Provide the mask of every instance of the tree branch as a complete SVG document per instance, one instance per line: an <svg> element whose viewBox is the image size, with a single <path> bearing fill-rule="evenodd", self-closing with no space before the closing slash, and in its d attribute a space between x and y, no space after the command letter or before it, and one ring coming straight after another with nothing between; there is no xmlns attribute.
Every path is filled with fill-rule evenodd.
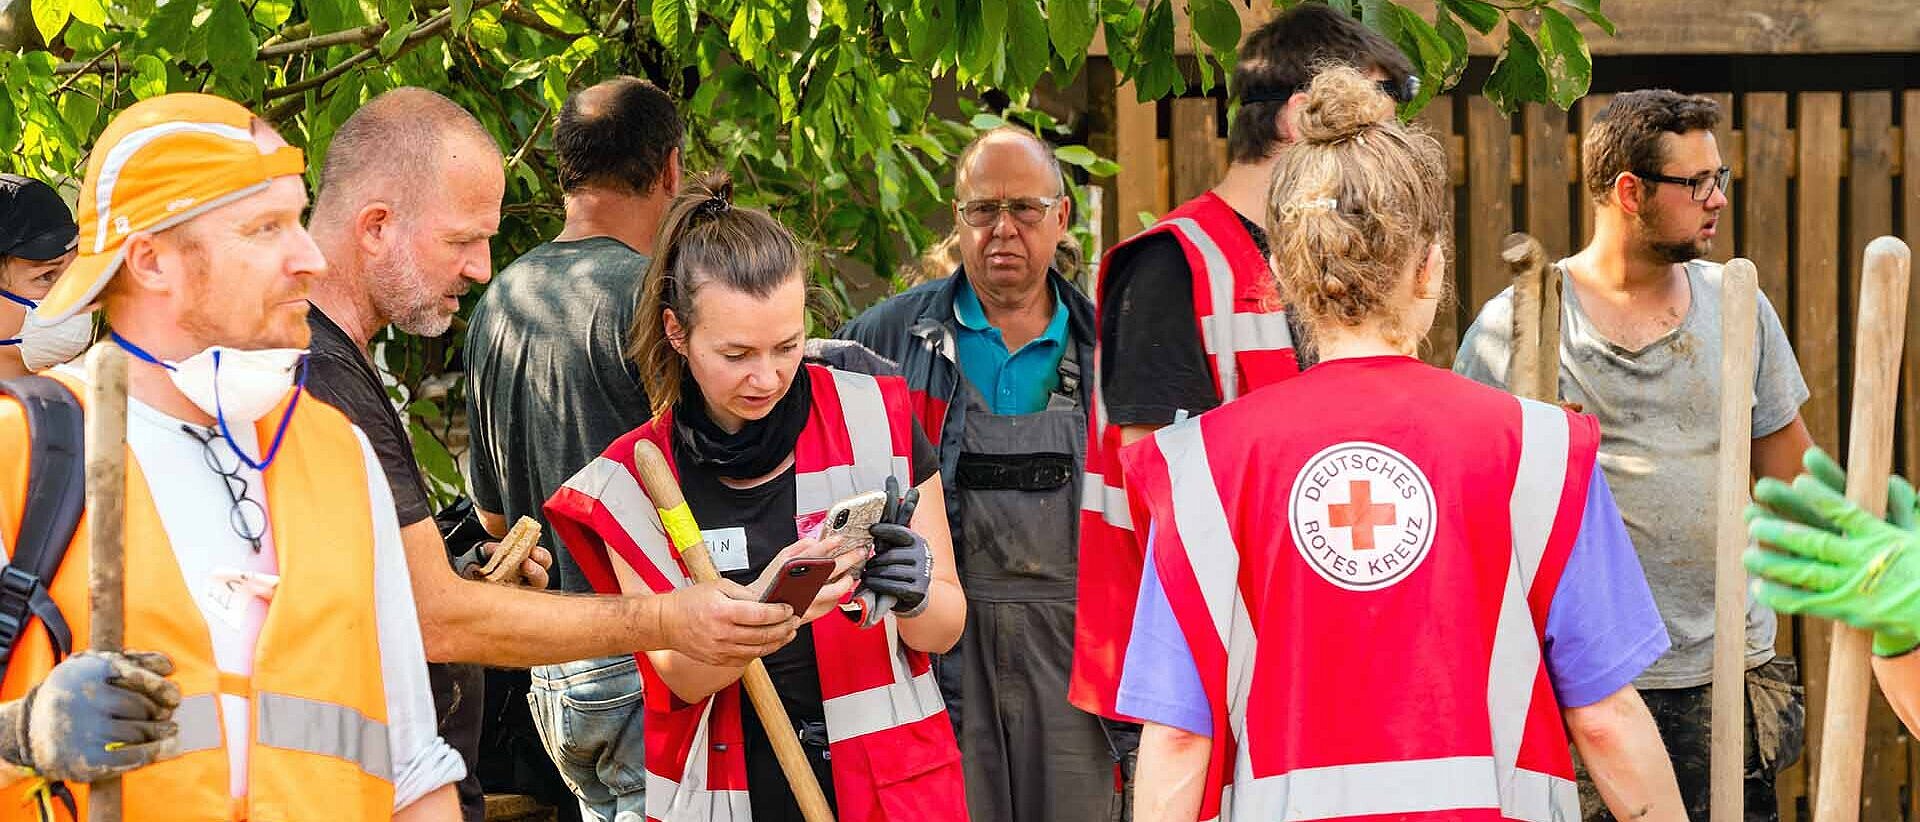
<svg viewBox="0 0 1920 822"><path fill-rule="evenodd" d="M516 23L562 41L569 42L582 35L571 34L549 23L534 13L518 5L514 4L503 8L500 15L503 19Z"/></svg>
<svg viewBox="0 0 1920 822"><path fill-rule="evenodd" d="M284 86L267 90L263 96L266 101L290 98L268 110L267 117L270 123L284 123L304 106L304 92L322 88L354 67L378 56L377 44L357 53L319 75ZM400 47L387 62L399 59L414 49L435 37L451 26L452 9L445 9L427 20L407 36ZM477 10L493 4L499 0L476 0L472 9Z"/></svg>

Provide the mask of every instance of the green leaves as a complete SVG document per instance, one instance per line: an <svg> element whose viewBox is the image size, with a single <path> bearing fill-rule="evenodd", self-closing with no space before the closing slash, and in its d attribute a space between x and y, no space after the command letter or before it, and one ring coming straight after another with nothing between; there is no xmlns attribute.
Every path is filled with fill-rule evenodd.
<svg viewBox="0 0 1920 822"><path fill-rule="evenodd" d="M1007 35L1005 84L1012 88L1031 89L1040 79L1048 66L1050 38L1047 23L1043 18L1038 0L1005 0L1010 13Z"/></svg>
<svg viewBox="0 0 1920 822"><path fill-rule="evenodd" d="M136 57L133 63L134 75L129 87L137 99L143 100L168 92L167 65L158 58L150 54L143 54Z"/></svg>
<svg viewBox="0 0 1920 822"><path fill-rule="evenodd" d="M1203 45L1213 52L1223 71L1229 71L1236 60L1235 55L1241 36L1240 20L1231 0L1188 0L1187 8L1191 25L1191 34L1197 45Z"/></svg>
<svg viewBox="0 0 1920 822"><path fill-rule="evenodd" d="M1615 26L1609 18L1600 11L1600 0L1561 0L1562 4L1581 12L1592 22L1610 36L1615 36L1617 32Z"/></svg>
<svg viewBox="0 0 1920 822"><path fill-rule="evenodd" d="M1555 8L1541 8L1541 27L1539 44L1549 83L1549 93L1552 101L1562 109L1569 109L1574 102L1587 93L1592 71L1592 61L1584 38L1567 16Z"/></svg>
<svg viewBox="0 0 1920 822"><path fill-rule="evenodd" d="M72 15L72 0L32 0L31 5L32 18L45 43L53 44Z"/></svg>
<svg viewBox="0 0 1920 822"><path fill-rule="evenodd" d="M1490 34L1499 24L1504 16L1500 9L1482 0L1443 0L1441 7L1464 20L1477 31L1483 34Z"/></svg>
<svg viewBox="0 0 1920 822"><path fill-rule="evenodd" d="M207 40L207 58L217 73L238 75L246 73L254 62L258 46L253 34L248 14L237 0L213 0L211 11L204 24Z"/></svg>
<svg viewBox="0 0 1920 822"><path fill-rule="evenodd" d="M695 0L651 0L652 20L656 39L671 52L683 52L690 43L696 17Z"/></svg>
<svg viewBox="0 0 1920 822"><path fill-rule="evenodd" d="M1511 116L1522 101L1547 99L1548 79L1540 59L1540 52L1531 37L1514 22L1508 21L1508 41L1483 88L1483 94L1505 114Z"/></svg>
<svg viewBox="0 0 1920 822"><path fill-rule="evenodd" d="M1140 101L1150 101L1183 91L1185 86L1184 78L1172 58L1174 37L1171 0L1155 0L1149 7L1134 48L1136 59L1134 78Z"/></svg>
<svg viewBox="0 0 1920 822"><path fill-rule="evenodd" d="M1085 54L1095 34L1097 0L1048 0L1046 10L1049 38L1055 51L1071 60Z"/></svg>

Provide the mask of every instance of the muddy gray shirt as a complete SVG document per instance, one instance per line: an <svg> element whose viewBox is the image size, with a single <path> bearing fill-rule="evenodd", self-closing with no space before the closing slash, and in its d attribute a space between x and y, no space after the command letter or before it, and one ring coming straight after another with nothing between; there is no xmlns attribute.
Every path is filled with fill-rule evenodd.
<svg viewBox="0 0 1920 822"><path fill-rule="evenodd" d="M1692 297L1682 324L1639 351L1628 351L1602 338L1585 315L1571 286L1564 290L1559 388L1563 400L1579 403L1600 421L1602 436L1599 460L1636 548L1671 639L1671 650L1634 681L1642 689L1687 688L1710 682L1712 662L1715 524L1713 499L1718 443L1719 376L1721 356L1721 265L1696 260L1685 267ZM1787 336L1765 293L1759 294L1752 436L1757 439L1787 427L1809 395ZM1512 305L1510 288L1488 303L1464 336L1454 371L1482 383L1505 388L1510 354ZM1772 659L1776 625L1774 613L1748 598L1746 644L1749 669Z"/></svg>

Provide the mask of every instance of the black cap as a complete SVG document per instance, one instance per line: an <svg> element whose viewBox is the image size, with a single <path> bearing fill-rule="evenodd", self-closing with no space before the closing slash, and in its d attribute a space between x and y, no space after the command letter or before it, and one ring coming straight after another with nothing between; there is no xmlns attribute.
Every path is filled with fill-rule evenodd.
<svg viewBox="0 0 1920 822"><path fill-rule="evenodd" d="M37 261L57 259L77 246L78 227L67 205L51 187L39 180L12 174L0 174L0 256L12 256Z"/></svg>

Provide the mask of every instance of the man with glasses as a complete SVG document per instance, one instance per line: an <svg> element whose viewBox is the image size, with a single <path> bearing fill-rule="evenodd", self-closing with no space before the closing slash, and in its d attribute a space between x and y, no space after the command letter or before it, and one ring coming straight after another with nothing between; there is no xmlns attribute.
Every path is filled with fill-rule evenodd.
<svg viewBox="0 0 1920 822"><path fill-rule="evenodd" d="M921 424L939 448L959 573L968 596L968 624L959 646L939 662L941 680L958 732L973 819L1019 822L1107 820L1116 808L1115 750L1097 718L1072 709L1066 700L1077 575L1077 508L1089 397L1080 369L1092 361L1093 307L1051 264L1072 220L1062 169L1046 143L1023 129L1001 128L982 135L957 158L954 212L960 269L948 277L916 287L867 311L840 332L900 364L911 388Z"/></svg>
<svg viewBox="0 0 1920 822"><path fill-rule="evenodd" d="M1713 630L1715 528L1710 500L1715 481L1721 348L1721 266L1706 261L1721 211L1729 204L1729 174L1712 131L1722 113L1710 98L1647 89L1618 95L1583 136L1584 183L1596 209L1593 236L1586 248L1557 264L1564 276L1560 389L1563 400L1579 403L1602 423L1600 461L1638 551L1671 640L1671 649L1635 680L1672 756L1689 816L1706 819L1709 802L1708 753ZM1804 706L1794 661L1773 654L1777 621L1772 611L1750 599L1745 640L1748 729L1745 800L1748 820L1776 820L1775 775L1798 758ZM1752 462L1754 474L1791 481L1811 440L1797 410L1809 395L1780 320L1763 292L1758 303L1758 364L1752 385L1731 387L1754 392ZM1489 301L1463 339L1455 370L1480 382L1505 387L1510 356L1511 290ZM1605 815L1596 801L1588 801L1589 819Z"/></svg>
<svg viewBox="0 0 1920 822"><path fill-rule="evenodd" d="M94 146L79 197L79 254L35 310L56 323L100 305L115 341L128 352L125 493L125 646L153 653L60 658L57 626L25 625L0 682L1 759L30 767L27 773L0 768L0 804L8 818L86 819L87 782L119 773L127 820L178 818L192 813L262 819L317 812L329 819L453 822L463 763L436 731L419 626L392 498L369 440L346 417L306 392L307 290L326 262L300 220L307 203L304 156L243 106L213 96L181 93L146 99L118 114ZM85 645L89 612L86 520L82 521L47 589L77 648ZM85 679L81 694L117 685L129 691L109 721L45 722L71 708L74 679ZM19 472L0 466L0 530L18 538L24 483ZM0 402L0 454L27 454L31 436L17 403ZM72 804L45 800L44 779L68 779ZM84 398L81 372L63 367L46 372ZM22 734L4 720L7 703L28 715ZM62 674L76 658L94 663Z"/></svg>

